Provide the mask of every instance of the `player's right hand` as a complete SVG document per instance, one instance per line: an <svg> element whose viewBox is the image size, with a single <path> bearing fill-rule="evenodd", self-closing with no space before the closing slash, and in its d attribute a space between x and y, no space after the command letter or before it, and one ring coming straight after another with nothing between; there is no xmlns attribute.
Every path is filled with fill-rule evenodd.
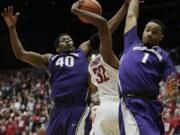
<svg viewBox="0 0 180 135"><path fill-rule="evenodd" d="M9 6L6 8L4 8L4 12L2 12L2 17L4 18L5 22L9 29L15 27L17 20L17 18L20 13L19 12L14 15L13 14L13 6Z"/></svg>
<svg viewBox="0 0 180 135"><path fill-rule="evenodd" d="M178 84L177 86L178 83L176 78L175 78L173 73L170 75L169 75L166 81L166 88L168 96L173 99L176 99L179 93L178 90Z"/></svg>

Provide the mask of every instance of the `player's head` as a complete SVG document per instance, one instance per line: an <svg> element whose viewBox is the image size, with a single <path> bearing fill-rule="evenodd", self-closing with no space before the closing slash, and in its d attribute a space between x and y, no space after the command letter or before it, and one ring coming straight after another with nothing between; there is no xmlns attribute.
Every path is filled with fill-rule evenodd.
<svg viewBox="0 0 180 135"><path fill-rule="evenodd" d="M99 35L100 34L97 33L93 34L90 38L90 45L92 49L93 54L94 53L98 53L99 51L100 42Z"/></svg>
<svg viewBox="0 0 180 135"><path fill-rule="evenodd" d="M75 49L73 40L71 36L65 33L62 33L64 34L61 34L56 38L55 43L55 48L57 52L71 52Z"/></svg>
<svg viewBox="0 0 180 135"><path fill-rule="evenodd" d="M152 19L154 20L150 20L146 25L143 33L142 39L143 43L147 46L154 46L159 44L159 42L161 42L163 40L165 32L165 26L160 20Z"/></svg>

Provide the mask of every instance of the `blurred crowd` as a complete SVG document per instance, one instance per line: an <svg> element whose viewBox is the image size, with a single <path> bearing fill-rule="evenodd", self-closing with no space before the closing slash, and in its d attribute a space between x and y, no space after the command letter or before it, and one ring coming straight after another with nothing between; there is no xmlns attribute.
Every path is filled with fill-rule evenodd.
<svg viewBox="0 0 180 135"><path fill-rule="evenodd" d="M31 68L25 68L27 69L15 70L3 70L5 71L0 70L0 135L36 135L37 129L43 127L47 124L50 112L52 108L53 104L50 96L49 77L47 73L44 70ZM165 87L165 83L161 81L160 86L161 86L159 98L162 101L164 109L163 116L165 125L166 135L180 135L180 95L174 102L166 97ZM99 106L98 93L92 95L92 101L91 106ZM180 77L180 66L176 66L178 74L178 77Z"/></svg>
<svg viewBox="0 0 180 135"><path fill-rule="evenodd" d="M32 135L36 133L36 129L42 127L47 123L50 111L52 107L52 101L49 94L50 92L50 88L48 82L49 77L47 73L43 71L39 70L31 69L24 69L22 70L4 71L0 71L0 135Z"/></svg>
<svg viewBox="0 0 180 135"><path fill-rule="evenodd" d="M158 97L161 102L162 102L163 106L163 113L162 113L164 121L165 131L166 134L164 135L180 135L180 81L179 83L180 77L180 65L176 65L178 66L174 66L176 67L177 75L177 79L179 94L175 101L167 97L166 86L165 82L161 81L160 84L160 92L159 97Z"/></svg>

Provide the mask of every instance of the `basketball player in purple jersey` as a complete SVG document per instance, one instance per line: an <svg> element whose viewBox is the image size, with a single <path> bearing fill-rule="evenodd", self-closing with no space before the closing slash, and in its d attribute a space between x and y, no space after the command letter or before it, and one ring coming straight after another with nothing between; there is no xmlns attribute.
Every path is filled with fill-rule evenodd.
<svg viewBox="0 0 180 135"><path fill-rule="evenodd" d="M164 36L165 28L164 24L158 20L151 20L147 23L142 36L142 40L141 42L137 36L137 22L139 6L139 0L131 0L126 19L125 31L124 32L124 50L123 55L120 62L119 71L120 91L121 97L120 112L120 116L123 116L123 119L120 119L121 135L164 135L164 126L161 115L162 111L162 105L157 99L159 92L159 83L162 79L166 81L169 75L174 74L174 78L176 73L176 72L172 62L167 52L162 49L158 46L160 41L162 41ZM172 89L175 91L178 89Z"/></svg>
<svg viewBox="0 0 180 135"><path fill-rule="evenodd" d="M23 47L18 37L15 26L17 21L17 14L13 16L13 7L5 8L2 14L5 21L9 29L12 46L14 53L17 58L34 66L38 67L42 67L48 69L51 75L50 81L51 89L51 96L55 103L55 105L52 111L48 125L47 135L88 135L90 128L88 128L89 130L85 130L90 119L86 119L89 114L89 109L87 106L87 97L88 93L87 89L88 75L88 64L87 57L90 52L89 40L81 44L78 49L75 49L73 40L70 36L66 34L62 34L58 36L55 42L55 46L56 48L57 54L53 55L54 54L46 54L42 55L34 52L26 51ZM105 19L99 16L94 16L89 12L81 10L77 8L79 1L72 6L72 11L74 14L86 17L90 21L92 21L92 24L96 26L99 30L103 30L103 27L107 25L107 23Z"/></svg>

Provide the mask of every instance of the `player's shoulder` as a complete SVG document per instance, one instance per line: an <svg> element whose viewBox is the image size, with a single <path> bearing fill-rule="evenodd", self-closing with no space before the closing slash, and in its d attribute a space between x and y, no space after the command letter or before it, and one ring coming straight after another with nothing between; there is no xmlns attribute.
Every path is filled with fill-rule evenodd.
<svg viewBox="0 0 180 135"><path fill-rule="evenodd" d="M90 57L90 61L89 64L90 62L89 67L93 67L99 64L101 60L100 58L100 54L95 55L97 54L92 54L91 59Z"/></svg>
<svg viewBox="0 0 180 135"><path fill-rule="evenodd" d="M153 49L157 51L163 58L165 61L169 55L169 53L165 50L159 46L153 46Z"/></svg>
<svg viewBox="0 0 180 135"><path fill-rule="evenodd" d="M84 52L82 48L78 47L80 48L75 49L74 52Z"/></svg>
<svg viewBox="0 0 180 135"><path fill-rule="evenodd" d="M85 56L86 58L86 54L83 49L79 47L79 48L76 49L72 52L74 53L78 53Z"/></svg>
<svg viewBox="0 0 180 135"><path fill-rule="evenodd" d="M58 55L59 57L59 54L53 54L49 55L49 61L50 61L54 60Z"/></svg>
<svg viewBox="0 0 180 135"><path fill-rule="evenodd" d="M157 51L157 52L162 54L163 55L168 55L168 52L164 50L164 49L159 46L153 46L152 48Z"/></svg>
<svg viewBox="0 0 180 135"><path fill-rule="evenodd" d="M135 26L133 27L126 32L124 34L125 37L130 34L135 33L137 33L137 26Z"/></svg>

